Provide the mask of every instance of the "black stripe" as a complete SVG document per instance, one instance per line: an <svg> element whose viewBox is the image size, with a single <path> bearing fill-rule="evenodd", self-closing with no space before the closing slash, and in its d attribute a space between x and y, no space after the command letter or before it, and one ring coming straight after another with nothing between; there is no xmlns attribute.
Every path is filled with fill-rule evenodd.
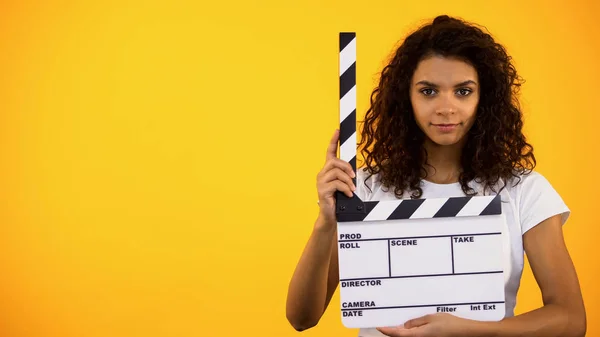
<svg viewBox="0 0 600 337"><path fill-rule="evenodd" d="M387 219L389 220L398 219L409 219L419 207L426 199L407 199L402 201L398 206Z"/></svg>
<svg viewBox="0 0 600 337"><path fill-rule="evenodd" d="M501 199L500 195L497 195L480 214L481 215L497 215L501 214Z"/></svg>
<svg viewBox="0 0 600 337"><path fill-rule="evenodd" d="M340 99L347 94L349 90L356 85L356 62L353 62L351 66L340 76Z"/></svg>
<svg viewBox="0 0 600 337"><path fill-rule="evenodd" d="M349 162L354 172L356 173L356 156L354 156ZM353 178L353 182L356 186L356 178L357 177Z"/></svg>
<svg viewBox="0 0 600 337"><path fill-rule="evenodd" d="M340 144L342 144L348 140L356 131L356 109L354 109L340 124ZM353 145L356 146L356 144Z"/></svg>
<svg viewBox="0 0 600 337"><path fill-rule="evenodd" d="M340 52L355 38L356 34L357 33L351 32L341 32L339 36L339 50Z"/></svg>
<svg viewBox="0 0 600 337"><path fill-rule="evenodd" d="M368 201L363 203L365 208L364 212L360 211L355 213L354 212L342 213L337 213L337 218L338 222L358 222L363 221L366 217L374 208L378 203L377 201ZM340 193L339 191L335 193Z"/></svg>
<svg viewBox="0 0 600 337"><path fill-rule="evenodd" d="M378 203L377 201L366 201L368 202L364 202L366 210L367 215L368 214L375 208Z"/></svg>
<svg viewBox="0 0 600 337"><path fill-rule="evenodd" d="M453 217L457 215L460 210L464 207L471 198L472 197L455 197L449 198L446 202L438 211L432 218L447 217Z"/></svg>
<svg viewBox="0 0 600 337"><path fill-rule="evenodd" d="M360 222L364 220L367 214L359 213L339 213L335 216L337 216L337 221L340 222Z"/></svg>

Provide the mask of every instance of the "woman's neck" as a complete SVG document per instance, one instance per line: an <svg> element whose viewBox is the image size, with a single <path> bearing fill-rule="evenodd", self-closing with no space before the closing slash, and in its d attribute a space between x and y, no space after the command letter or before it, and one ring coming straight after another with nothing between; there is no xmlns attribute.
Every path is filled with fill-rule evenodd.
<svg viewBox="0 0 600 337"><path fill-rule="evenodd" d="M461 156L463 144L458 143L451 145L439 145L427 140L424 145L427 152L427 164L425 167L427 174L426 180L438 184L448 184L458 182L459 177L461 170Z"/></svg>

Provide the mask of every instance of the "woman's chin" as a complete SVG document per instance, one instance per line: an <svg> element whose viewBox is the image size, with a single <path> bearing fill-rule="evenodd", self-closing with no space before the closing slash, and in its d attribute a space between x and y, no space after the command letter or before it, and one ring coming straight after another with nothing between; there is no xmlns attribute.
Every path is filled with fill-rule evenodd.
<svg viewBox="0 0 600 337"><path fill-rule="evenodd" d="M442 135L438 136L430 137L430 139L435 145L440 146L452 146L457 145L459 144L461 139L457 135L451 134L445 134L447 135Z"/></svg>

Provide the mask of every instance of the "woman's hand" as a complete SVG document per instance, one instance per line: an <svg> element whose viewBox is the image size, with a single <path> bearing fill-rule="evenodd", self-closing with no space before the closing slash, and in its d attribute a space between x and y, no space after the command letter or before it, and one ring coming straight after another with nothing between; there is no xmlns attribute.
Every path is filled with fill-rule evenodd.
<svg viewBox="0 0 600 337"><path fill-rule="evenodd" d="M320 216L323 221L318 222L324 226L334 226L336 223L336 215L335 211L336 205L335 192L338 191L342 192L349 197L352 197L356 188L353 183L352 178L356 177L351 165L347 162L337 158L337 146L339 138L339 130L336 130L330 142L326 155L326 161L322 169L317 176L317 188L319 200L320 212Z"/></svg>
<svg viewBox="0 0 600 337"><path fill-rule="evenodd" d="M407 321L403 326L397 327L376 328L385 335L392 337L457 337L478 336L479 332L480 322L461 318L447 313L438 313L424 316Z"/></svg>

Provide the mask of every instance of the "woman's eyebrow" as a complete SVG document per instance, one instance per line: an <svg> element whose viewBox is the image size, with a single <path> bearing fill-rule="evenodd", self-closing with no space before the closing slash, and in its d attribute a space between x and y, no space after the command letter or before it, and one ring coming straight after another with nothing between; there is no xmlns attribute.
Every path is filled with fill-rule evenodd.
<svg viewBox="0 0 600 337"><path fill-rule="evenodd" d="M425 80L423 80L418 82L414 85L423 85L433 87L438 87L440 86L436 84ZM470 84L477 85L477 83L475 81L471 80L466 80L455 85L455 87L465 86L466 85Z"/></svg>

